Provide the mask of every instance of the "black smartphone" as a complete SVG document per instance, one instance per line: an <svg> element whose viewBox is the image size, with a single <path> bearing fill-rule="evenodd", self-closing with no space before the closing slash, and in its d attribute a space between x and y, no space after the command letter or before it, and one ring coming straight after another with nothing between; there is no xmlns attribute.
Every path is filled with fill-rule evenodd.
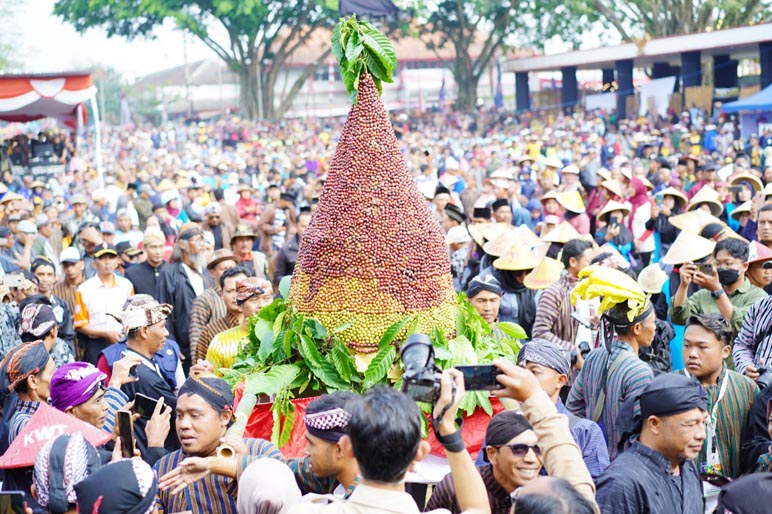
<svg viewBox="0 0 772 514"><path fill-rule="evenodd" d="M131 378L138 378L138 371L137 371L139 364L135 364L129 369L128 376Z"/></svg>
<svg viewBox="0 0 772 514"><path fill-rule="evenodd" d="M4 491L0 493L0 514L25 514L25 508L24 493L20 491Z"/></svg>
<svg viewBox="0 0 772 514"><path fill-rule="evenodd" d="M618 217L616 216L609 216L608 221L608 226L618 225Z"/></svg>
<svg viewBox="0 0 772 514"><path fill-rule="evenodd" d="M132 458L134 455L134 449L133 426L131 413L127 411L117 411L116 415L119 429L119 435L121 443L121 453L123 458Z"/></svg>
<svg viewBox="0 0 772 514"><path fill-rule="evenodd" d="M486 364L482 365L472 365L456 366L456 368L463 373L464 377L465 389L469 391L480 390L492 390L501 389L504 387L495 379L501 372L498 368L491 364Z"/></svg>
<svg viewBox="0 0 772 514"><path fill-rule="evenodd" d="M139 414L141 418L148 420L151 418L156 407L158 400L140 393L135 393L134 400L134 404L132 409L135 413Z"/></svg>
<svg viewBox="0 0 772 514"><path fill-rule="evenodd" d="M729 192L734 194L738 193L742 191L742 186L729 186L728 189Z"/></svg>

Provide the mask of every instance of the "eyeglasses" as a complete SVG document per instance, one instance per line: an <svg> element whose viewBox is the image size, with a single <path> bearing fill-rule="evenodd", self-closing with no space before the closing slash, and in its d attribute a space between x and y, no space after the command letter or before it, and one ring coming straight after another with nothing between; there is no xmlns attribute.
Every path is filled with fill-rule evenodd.
<svg viewBox="0 0 772 514"><path fill-rule="evenodd" d="M520 458L524 458L532 449L537 457L541 457L541 451L538 445L516 444L512 444L510 445L504 445L494 446L494 448L499 449L504 447L508 447L514 456Z"/></svg>

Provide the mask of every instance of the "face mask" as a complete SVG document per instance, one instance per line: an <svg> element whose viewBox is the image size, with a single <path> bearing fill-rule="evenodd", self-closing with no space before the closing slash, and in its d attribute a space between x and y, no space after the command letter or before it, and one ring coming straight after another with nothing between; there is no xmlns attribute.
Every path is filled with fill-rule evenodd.
<svg viewBox="0 0 772 514"><path fill-rule="evenodd" d="M739 271L732 269L721 268L717 270L719 282L723 285L729 285L735 282L739 279Z"/></svg>

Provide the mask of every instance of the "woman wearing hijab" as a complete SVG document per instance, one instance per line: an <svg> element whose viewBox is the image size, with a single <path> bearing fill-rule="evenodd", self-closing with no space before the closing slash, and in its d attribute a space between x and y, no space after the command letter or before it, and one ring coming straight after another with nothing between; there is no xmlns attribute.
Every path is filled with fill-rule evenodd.
<svg viewBox="0 0 772 514"><path fill-rule="evenodd" d="M647 266L650 262L652 253L655 248L655 241L653 237L653 231L647 230L646 226L647 222L651 220L653 212L651 199L648 195L648 189L641 179L636 177L630 180L628 187L629 202L631 206L631 211L628 217L627 224L634 237L633 243L634 251L638 256L643 267Z"/></svg>

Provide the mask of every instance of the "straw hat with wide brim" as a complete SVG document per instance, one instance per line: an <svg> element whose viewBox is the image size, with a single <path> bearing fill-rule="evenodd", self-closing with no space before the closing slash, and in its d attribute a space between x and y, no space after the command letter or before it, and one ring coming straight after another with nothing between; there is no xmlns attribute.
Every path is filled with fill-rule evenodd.
<svg viewBox="0 0 772 514"><path fill-rule="evenodd" d="M712 223L716 223L724 225L723 221L701 209L698 209L670 217L668 220L674 227L695 234L699 234L705 226Z"/></svg>
<svg viewBox="0 0 772 514"><path fill-rule="evenodd" d="M544 160L544 164L543 162L544 167L548 167L558 169L563 167L563 162L557 157L553 155Z"/></svg>
<svg viewBox="0 0 772 514"><path fill-rule="evenodd" d="M520 157L518 160L518 165L521 165L526 162L535 162L535 159L533 158L529 155L527 155Z"/></svg>
<svg viewBox="0 0 772 514"><path fill-rule="evenodd" d="M620 198L624 197L624 193L622 184L618 181L609 179L610 180L604 180L600 185L606 189L611 193L616 196Z"/></svg>
<svg viewBox="0 0 772 514"><path fill-rule="evenodd" d="M757 241L752 241L749 245L749 252L748 263L750 264L760 262L768 261L772 260L772 249L762 244Z"/></svg>
<svg viewBox="0 0 772 514"><path fill-rule="evenodd" d="M541 258L533 252L527 247L518 245L511 248L503 255L497 259L493 261L493 265L496 269L508 271L514 271L533 270L540 262Z"/></svg>
<svg viewBox="0 0 772 514"><path fill-rule="evenodd" d="M475 225L476 228L485 241L491 241L495 239L500 235L505 232L512 230L512 225L505 223L495 223L483 223Z"/></svg>
<svg viewBox="0 0 772 514"><path fill-rule="evenodd" d="M703 186L692 198L687 207L687 211L695 210L702 204L708 204L710 208L711 212L714 216L719 216L724 208L719 198L719 194L711 187L707 186Z"/></svg>
<svg viewBox="0 0 772 514"><path fill-rule="evenodd" d="M638 283L646 294L659 294L662 292L662 288L668 277L666 273L662 269L658 263L654 263L642 269L638 277Z"/></svg>
<svg viewBox="0 0 772 514"><path fill-rule="evenodd" d="M576 229L567 222L564 221L541 238L542 240L547 242L564 244L570 240L579 238L580 236Z"/></svg>
<svg viewBox="0 0 772 514"><path fill-rule="evenodd" d="M12 192L7 192L0 201L0 204L4 204L8 202L21 200L25 199L20 195L16 193Z"/></svg>
<svg viewBox="0 0 772 514"><path fill-rule="evenodd" d="M577 189L573 191L571 191L560 193L557 197L558 203L565 209L574 213L584 213L586 209L581 194Z"/></svg>
<svg viewBox="0 0 772 514"><path fill-rule="evenodd" d="M750 214L753 201L749 200L736 207L731 213L730 215L733 219L738 220L741 214L745 213Z"/></svg>
<svg viewBox="0 0 772 514"><path fill-rule="evenodd" d="M764 187L760 179L754 175L747 172L743 172L731 178L730 185L736 185L742 182L746 182L750 184L752 188L754 193L761 191Z"/></svg>
<svg viewBox="0 0 772 514"><path fill-rule="evenodd" d="M656 194L663 196L672 196L681 207L684 207L689 201L687 196L681 191L673 187L668 187Z"/></svg>
<svg viewBox="0 0 772 514"><path fill-rule="evenodd" d="M685 230L682 230L666 254L661 260L662 264L673 265L680 265L685 263L698 261L711 254L715 247L715 242L709 240Z"/></svg>
<svg viewBox="0 0 772 514"><path fill-rule="evenodd" d="M611 180L611 173L608 169L604 168L599 168L596 172L597 176L604 180L604 181Z"/></svg>
<svg viewBox="0 0 772 514"><path fill-rule="evenodd" d="M549 257L545 257L538 266L526 275L523 283L528 289L535 290L541 290L546 289L559 280L561 273L564 268L562 263Z"/></svg>
<svg viewBox="0 0 772 514"><path fill-rule="evenodd" d="M630 215L630 207L614 200L609 200L597 216L598 219L603 219L603 217L612 212L619 211L623 211L625 216Z"/></svg>
<svg viewBox="0 0 772 514"><path fill-rule="evenodd" d="M766 200L769 196L772 196L772 182L767 184L766 185L763 190L763 194Z"/></svg>
<svg viewBox="0 0 772 514"><path fill-rule="evenodd" d="M494 239L488 242L483 245L483 250L488 254L495 257L500 257L514 245L522 245L526 247L531 248L537 245L542 241L527 227L522 225L517 227L509 229L502 233Z"/></svg>
<svg viewBox="0 0 772 514"><path fill-rule="evenodd" d="M559 192L554 190L551 190L543 194L540 200L543 205L548 199L553 199L557 201L560 194Z"/></svg>

